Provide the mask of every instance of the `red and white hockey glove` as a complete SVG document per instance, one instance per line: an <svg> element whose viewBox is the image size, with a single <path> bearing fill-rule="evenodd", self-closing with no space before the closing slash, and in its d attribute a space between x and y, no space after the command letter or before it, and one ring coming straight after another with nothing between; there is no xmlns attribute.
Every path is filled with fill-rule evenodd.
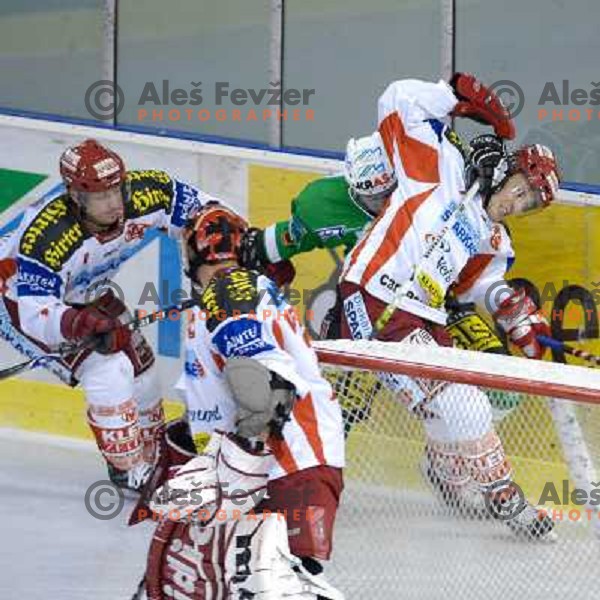
<svg viewBox="0 0 600 600"><path fill-rule="evenodd" d="M455 73L449 83L459 101L452 112L453 116L470 118L480 123L492 126L497 136L503 139L513 140L516 135L515 127L510 113L496 93L485 86L473 74L463 73Z"/></svg>
<svg viewBox="0 0 600 600"><path fill-rule="evenodd" d="M503 301L494 316L497 322L507 334L513 343L520 348L527 357L535 359L542 359L545 349L537 340L537 335L551 336L551 331L548 323L544 315L537 307L530 297L526 295L524 290L515 291L510 297Z"/></svg>
<svg viewBox="0 0 600 600"><path fill-rule="evenodd" d="M83 340L95 337L98 343L94 346L97 351L106 354L115 353L125 348L131 339L131 332L116 318L106 316L94 306L87 306L83 308L69 308L61 317L61 333L67 340Z"/></svg>

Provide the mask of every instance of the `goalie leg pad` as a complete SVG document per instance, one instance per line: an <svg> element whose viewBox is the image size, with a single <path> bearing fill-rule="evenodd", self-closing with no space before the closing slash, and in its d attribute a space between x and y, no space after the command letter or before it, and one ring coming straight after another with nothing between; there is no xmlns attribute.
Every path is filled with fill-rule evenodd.
<svg viewBox="0 0 600 600"><path fill-rule="evenodd" d="M165 426L160 427L156 432L157 453L153 472L141 493L137 503L130 516L128 522L130 526L152 517L149 503L153 495L159 487L163 485L168 478L170 469L175 469L183 465L196 456L195 450L188 423L181 418L170 422Z"/></svg>
<svg viewBox="0 0 600 600"><path fill-rule="evenodd" d="M288 542L288 532L285 522L275 514L265 515L257 522L243 520L232 524L225 553L225 581L229 597L241 600L245 598L259 598L263 600L278 600L283 598L344 600L343 594L327 583L322 575L312 575L304 568L300 559L291 554Z"/></svg>
<svg viewBox="0 0 600 600"><path fill-rule="evenodd" d="M173 478L156 491L155 498L150 505L153 511L171 514L178 514L180 519L198 518L205 526L211 523L215 525L237 518L253 509L265 496L269 471L275 462L271 453L250 451L240 445L234 436L215 431L204 453L193 459L177 470Z"/></svg>
<svg viewBox="0 0 600 600"><path fill-rule="evenodd" d="M285 522L274 515L259 515L255 521L233 522L214 527L205 528L195 523L178 523L166 520L160 523L155 532L149 549L146 573L146 591L149 600L175 599L180 600L216 600L254 598L262 600L278 600L289 597L305 600L343 600L344 596L326 582L322 575L313 575L303 567L301 561L289 552Z"/></svg>

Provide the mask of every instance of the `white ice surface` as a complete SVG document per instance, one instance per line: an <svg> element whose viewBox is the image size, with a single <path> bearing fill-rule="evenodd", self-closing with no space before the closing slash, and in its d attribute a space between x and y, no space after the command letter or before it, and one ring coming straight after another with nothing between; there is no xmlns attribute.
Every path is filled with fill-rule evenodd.
<svg viewBox="0 0 600 600"><path fill-rule="evenodd" d="M567 523L558 525L558 541L553 544L528 543L516 540L503 524L464 521L449 517L428 494L356 487L349 481L338 518L334 559L327 569L328 578L344 591L347 598L406 599L526 599L575 598L582 600L598 599L599 544L582 525ZM131 499L120 516L107 522L94 519L84 508L84 494L90 483L107 477L104 465L93 445L43 436L0 430L0 506L3 512L0 539L0 600L129 600L143 572L152 523L128 528L125 523Z"/></svg>
<svg viewBox="0 0 600 600"><path fill-rule="evenodd" d="M107 478L106 468L94 445L81 442L60 441L49 437L5 431L0 431L0 505L2 517L0 540L0 599L5 600L129 600L144 571L145 559L152 528L142 524L129 528L126 524L127 509L134 501L128 499L121 514L113 520L103 521L94 518L84 509L85 490L95 481Z"/></svg>

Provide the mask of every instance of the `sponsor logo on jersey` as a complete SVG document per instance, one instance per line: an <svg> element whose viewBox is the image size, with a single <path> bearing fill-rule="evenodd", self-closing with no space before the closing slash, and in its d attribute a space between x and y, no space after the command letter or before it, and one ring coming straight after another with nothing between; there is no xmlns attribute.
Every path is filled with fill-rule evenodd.
<svg viewBox="0 0 600 600"><path fill-rule="evenodd" d="M188 419L191 423L197 422L201 422L210 423L217 422L223 420L223 416L220 412L218 404L212 409L203 409L189 410L187 411Z"/></svg>
<svg viewBox="0 0 600 600"><path fill-rule="evenodd" d="M439 239L438 247L442 249L445 252L450 252L451 248L449 243L447 239L443 236L433 233L426 233L425 236L425 242L429 247L433 245Z"/></svg>
<svg viewBox="0 0 600 600"><path fill-rule="evenodd" d="M325 241L334 238L340 238L344 236L347 230L345 226L341 225L341 226L324 227L315 230L315 232L321 240Z"/></svg>
<svg viewBox="0 0 600 600"><path fill-rule="evenodd" d="M478 234L473 229L466 219L457 219L452 226L452 229L457 238L468 252L469 256L473 256L477 254L479 250L479 243L480 239Z"/></svg>
<svg viewBox="0 0 600 600"><path fill-rule="evenodd" d="M43 243L46 231L60 222L68 214L68 206L66 196L62 196L52 201L43 208L26 228L20 240L20 253L28 256L32 255L39 243Z"/></svg>
<svg viewBox="0 0 600 600"><path fill-rule="evenodd" d="M198 190L182 182L175 181L175 193L173 205L173 215L171 221L177 227L183 227L189 219L191 214L199 207L201 203L198 194Z"/></svg>
<svg viewBox="0 0 600 600"><path fill-rule="evenodd" d="M173 192L172 187L172 181L168 175L161 171L147 170L149 171L132 171L127 173L127 180L129 191L126 206L128 218L133 218L151 213L160 210L170 211Z"/></svg>
<svg viewBox="0 0 600 600"><path fill-rule="evenodd" d="M42 259L45 264L58 271L81 245L85 237L83 229L79 223L76 223L61 233L58 238L49 242L48 247L42 252Z"/></svg>
<svg viewBox="0 0 600 600"><path fill-rule="evenodd" d="M230 272L226 280L226 289L229 299L235 302L251 302L257 295L254 277L250 271L241 269Z"/></svg>
<svg viewBox="0 0 600 600"><path fill-rule="evenodd" d="M465 161L469 152L467 148L456 132L452 128L447 127L444 133L444 135L449 142L455 147L456 147Z"/></svg>
<svg viewBox="0 0 600 600"><path fill-rule="evenodd" d="M352 339L367 339L371 336L372 330L372 326L364 300L360 292L357 292L344 299L344 315L349 328Z"/></svg>
<svg viewBox="0 0 600 600"><path fill-rule="evenodd" d="M306 228L302 222L298 217L294 215L288 222L288 233L291 240L294 244L298 244L307 232Z"/></svg>
<svg viewBox="0 0 600 600"><path fill-rule="evenodd" d="M110 257L108 260L104 260L98 264L94 265L89 271L83 271L72 278L69 283L71 289L82 287L86 288L100 279L109 279L111 273L117 271L121 264L125 262L136 253L136 247L131 247L121 251L118 255Z"/></svg>
<svg viewBox="0 0 600 600"><path fill-rule="evenodd" d="M382 274L378 282L387 289L394 292L400 287L400 284L395 281L392 277L386 274Z"/></svg>
<svg viewBox="0 0 600 600"><path fill-rule="evenodd" d="M144 236L146 229L150 227L150 225L144 223L128 222L125 231L125 242L130 242L137 239L141 240ZM112 253L119 249L113 249L111 252ZM106 253L105 257L111 254L110 253Z"/></svg>
<svg viewBox="0 0 600 600"><path fill-rule="evenodd" d="M201 362L193 353L194 352L186 353L186 358L184 366L185 374L193 379L197 379L201 378L205 376L205 370Z"/></svg>
<svg viewBox="0 0 600 600"><path fill-rule="evenodd" d="M18 261L18 267L17 292L19 296L42 296L51 295L60 298L62 281L59 276L38 264L21 257Z"/></svg>
<svg viewBox="0 0 600 600"><path fill-rule="evenodd" d="M429 274L423 271L418 271L415 278L420 287L427 295L429 299L429 304L434 308L440 308L443 304L445 295L444 291L438 282Z"/></svg>
<svg viewBox="0 0 600 600"><path fill-rule="evenodd" d="M454 271L453 267L449 265L444 256L440 256L436 264L436 269L443 279L447 284L451 284L454 279Z"/></svg>
<svg viewBox="0 0 600 600"><path fill-rule="evenodd" d="M262 338L262 323L256 320L247 318L242 318L237 320L224 324L213 337L213 343L215 344L222 356L227 358L234 357L250 357L262 352L268 351L276 348Z"/></svg>

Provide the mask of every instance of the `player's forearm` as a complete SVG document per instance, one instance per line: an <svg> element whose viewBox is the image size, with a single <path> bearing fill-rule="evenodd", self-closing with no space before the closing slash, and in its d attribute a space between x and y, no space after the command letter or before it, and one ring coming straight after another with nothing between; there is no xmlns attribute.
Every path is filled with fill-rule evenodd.
<svg viewBox="0 0 600 600"><path fill-rule="evenodd" d="M263 248L264 256L267 262L274 263L278 262L282 260L287 260L298 254L311 251L315 246L307 235L300 235L298 239L293 238L290 234L290 221L282 221L264 228L263 243Z"/></svg>

